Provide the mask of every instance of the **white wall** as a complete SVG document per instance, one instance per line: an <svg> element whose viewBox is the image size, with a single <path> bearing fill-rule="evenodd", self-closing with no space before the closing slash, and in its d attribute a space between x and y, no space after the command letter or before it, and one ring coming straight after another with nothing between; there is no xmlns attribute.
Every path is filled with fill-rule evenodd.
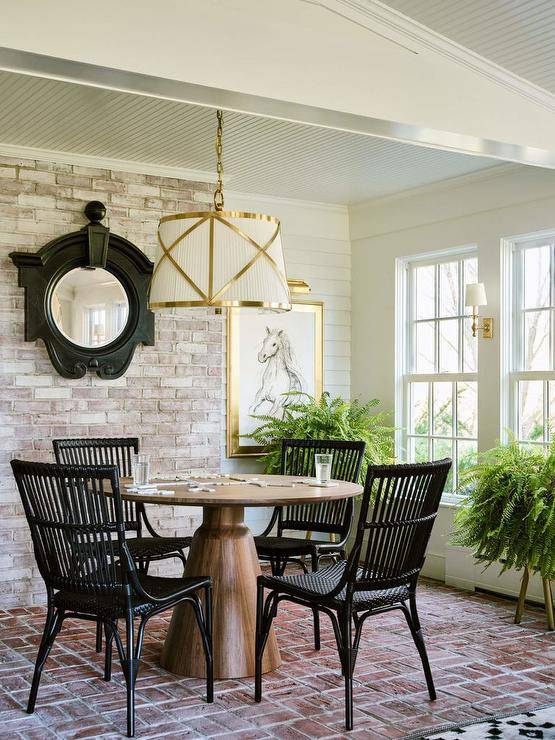
<svg viewBox="0 0 555 740"><path fill-rule="evenodd" d="M324 301L324 389L334 395L341 395L348 398L350 393L351 317L351 252L349 236L348 212L346 207L231 193L227 191L225 209L246 210L271 214L279 218L281 223L287 274L289 278L300 278L309 283L312 289L310 296L299 296L307 300ZM244 470L251 471L256 467L256 457L223 459L222 468L225 472ZM267 516L267 510L249 510L247 519L254 532L260 531Z"/></svg>
<svg viewBox="0 0 555 740"><path fill-rule="evenodd" d="M501 285L501 240L506 237L555 227L555 172L508 165L499 168L496 174L472 176L353 207L350 212L353 279L352 305L353 309L352 397L378 397L385 409L394 410L395 348L395 259L420 253L473 244L478 247L479 279L485 283L489 302L486 315L494 316L495 336L493 340L479 340L479 449L491 448L501 435L500 371L501 367L500 295ZM481 586L513 593L518 592L518 577L510 573L499 582L492 569L484 574L459 550L448 546L448 533L451 527L454 508L444 506L435 527L425 573L463 587ZM541 585L535 580L529 593L541 600Z"/></svg>

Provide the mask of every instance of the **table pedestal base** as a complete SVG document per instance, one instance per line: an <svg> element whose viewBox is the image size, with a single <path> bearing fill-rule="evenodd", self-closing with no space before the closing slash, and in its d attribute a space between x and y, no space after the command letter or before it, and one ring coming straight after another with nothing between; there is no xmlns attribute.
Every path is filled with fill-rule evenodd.
<svg viewBox="0 0 555 740"><path fill-rule="evenodd" d="M256 578L261 573L252 534L244 522L244 508L237 506L204 507L203 522L194 535L185 570L185 576L211 576L213 587L213 631L214 675L216 679L248 677L254 675L255 626L256 622ZM161 667L176 674L195 677L205 677L205 661L199 634L191 606L183 603L175 607L161 656ZM264 653L263 672L279 668L281 661L272 627Z"/></svg>

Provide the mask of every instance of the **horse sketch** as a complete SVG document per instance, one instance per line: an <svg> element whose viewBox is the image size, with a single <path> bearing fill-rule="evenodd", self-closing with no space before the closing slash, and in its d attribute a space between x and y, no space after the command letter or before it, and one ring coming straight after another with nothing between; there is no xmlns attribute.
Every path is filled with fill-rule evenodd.
<svg viewBox="0 0 555 740"><path fill-rule="evenodd" d="M305 381L297 366L289 337L283 329L271 329L267 326L261 349L258 353L258 362L265 365L261 380L261 384L250 410L251 413L256 413L263 404L268 403L272 405L266 413L273 416L283 415L283 409L289 402L287 396L282 395L292 391L305 391Z"/></svg>

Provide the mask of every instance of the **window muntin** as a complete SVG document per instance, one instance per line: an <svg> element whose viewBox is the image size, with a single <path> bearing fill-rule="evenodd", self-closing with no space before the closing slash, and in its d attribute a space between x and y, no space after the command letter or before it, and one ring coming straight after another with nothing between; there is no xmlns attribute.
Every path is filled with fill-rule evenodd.
<svg viewBox="0 0 555 740"><path fill-rule="evenodd" d="M407 354L404 365L407 371L403 379L403 444L407 460L422 461L452 456L454 464L446 489L446 493L452 493L458 485L460 472L474 462L477 450L477 341L472 336L470 311L464 305L465 284L477 282L477 259L474 252L470 252L431 260L408 262L406 275L407 313L405 325L408 333L405 350Z"/></svg>
<svg viewBox="0 0 555 740"><path fill-rule="evenodd" d="M511 409L509 420L513 432L521 443L531 447L545 447L553 439L555 432L555 232L541 236L534 236L514 241L512 246L513 298L511 307L514 318L512 327L513 335L513 350L511 360L509 393Z"/></svg>
<svg viewBox="0 0 555 740"><path fill-rule="evenodd" d="M468 330L471 324L469 310L464 307L464 289L467 283L477 282L477 257L467 257L450 261L423 265L416 263L409 266L409 290L412 304L409 319L412 344L408 366L412 373L443 373L464 372L475 373L477 369L476 341Z"/></svg>

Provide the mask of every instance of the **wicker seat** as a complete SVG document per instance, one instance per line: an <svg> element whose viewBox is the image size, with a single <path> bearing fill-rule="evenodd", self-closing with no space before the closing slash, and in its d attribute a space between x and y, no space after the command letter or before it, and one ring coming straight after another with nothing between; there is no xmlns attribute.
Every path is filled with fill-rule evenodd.
<svg viewBox="0 0 555 740"><path fill-rule="evenodd" d="M68 591L58 591L53 598L53 604L56 608L101 617L101 619L112 619L125 618L127 605L120 592L99 596L93 593ZM173 578L149 576L138 572L137 576L143 590L155 599L167 599L184 588L199 588L209 586L210 578ZM147 613L156 607L156 602L144 596L133 594L131 600L132 609L135 616L140 616Z"/></svg>
<svg viewBox="0 0 555 740"><path fill-rule="evenodd" d="M336 544L328 541L317 539L303 539L291 537L269 537L257 536L255 539L257 552L260 559L273 561L274 563L278 560L281 561L288 558L302 555L311 554L316 550L321 552L327 548L333 553L337 550Z"/></svg>
<svg viewBox="0 0 555 740"><path fill-rule="evenodd" d="M179 558L185 567L186 559L185 552L190 546L192 537L162 537L154 529L148 519L144 504L135 502L123 501L126 532L135 533L135 537L127 537L129 550L142 572L148 572L150 562L172 558ZM56 462L71 465L117 465L121 477L132 477L132 455L139 452L139 438L130 438L104 438L60 439L52 440ZM96 649L98 653L102 650L102 631L100 627L97 634ZM143 523L150 537L142 537Z"/></svg>
<svg viewBox="0 0 555 740"><path fill-rule="evenodd" d="M40 464L14 460L11 464L31 532L36 560L47 589L47 617L35 665L27 712L34 711L42 670L64 619L86 619L104 627L106 636L104 679L110 681L112 646L115 641L127 687L127 735L133 737L135 725L135 688L146 624L150 618L183 602L189 603L194 611L206 658L207 701L213 701L213 671L211 625L211 581L209 577L187 578L157 578L138 572L125 539L125 516L119 486L118 468L114 465L74 466ZM125 620L125 646L118 630L118 619ZM204 608L199 597L199 590L204 594ZM135 618L141 619L135 634Z"/></svg>
<svg viewBox="0 0 555 740"><path fill-rule="evenodd" d="M271 626L280 601L287 600L327 614L332 623L345 682L345 713L347 731L353 728L352 678L364 622L369 616L397 609L401 610L405 617L422 662L430 698L435 699L436 695L416 605L416 583L424 561L427 546L451 463L450 459L431 463L408 465L372 466L368 470L354 545L349 558L318 571L307 574L259 576L257 598L255 701L262 701L262 657ZM270 593L264 599L264 589Z"/></svg>
<svg viewBox="0 0 555 740"><path fill-rule="evenodd" d="M347 599L347 589L345 585L340 592L335 593L338 585L344 577L347 561L344 560L330 565L316 572L305 574L304 573L278 577L266 577L266 586L285 593L302 595L308 593L321 597L324 602L328 593L334 593L329 602L334 605L341 605ZM408 584L385 589L379 589L371 591L355 591L352 598L354 610L370 609L387 604L393 604L408 599L410 591ZM358 574L361 578L363 573L360 569Z"/></svg>
<svg viewBox="0 0 555 740"><path fill-rule="evenodd" d="M135 560L150 562L171 557L176 557L183 559L183 551L189 548L192 540L191 536L183 537L164 537L158 535L151 537L135 537L127 538L127 542L129 550Z"/></svg>

